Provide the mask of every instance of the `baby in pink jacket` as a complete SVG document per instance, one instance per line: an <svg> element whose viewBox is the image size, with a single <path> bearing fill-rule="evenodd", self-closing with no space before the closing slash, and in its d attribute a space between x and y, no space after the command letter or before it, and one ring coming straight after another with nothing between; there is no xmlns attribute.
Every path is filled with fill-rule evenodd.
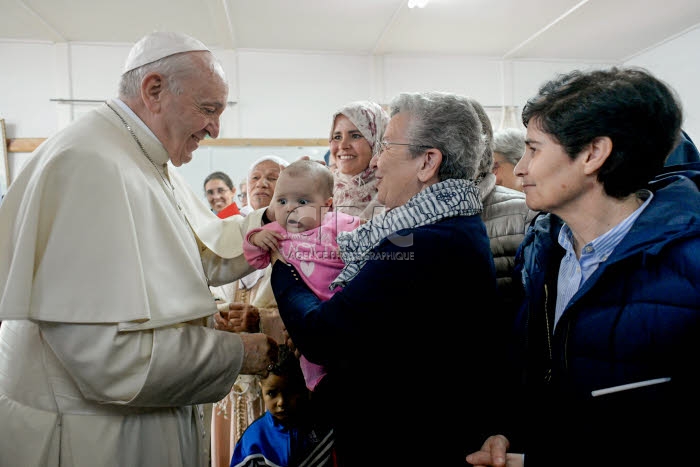
<svg viewBox="0 0 700 467"><path fill-rule="evenodd" d="M329 287L344 267L336 239L338 232L355 230L362 222L361 218L332 211L334 178L330 170L318 162L307 160L297 160L280 172L270 208L274 211L275 221L249 232L243 246L245 256L250 265L258 269L266 268L271 263L271 252L278 250L285 261L295 266L301 277L313 292L322 300L328 300L334 293ZM323 367L309 362L302 354L300 361L307 387L312 391L325 374Z"/></svg>

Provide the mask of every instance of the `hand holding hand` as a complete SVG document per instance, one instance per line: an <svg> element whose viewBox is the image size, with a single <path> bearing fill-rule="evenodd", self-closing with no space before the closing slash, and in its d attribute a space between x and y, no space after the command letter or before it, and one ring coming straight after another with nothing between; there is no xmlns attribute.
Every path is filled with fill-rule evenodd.
<svg viewBox="0 0 700 467"><path fill-rule="evenodd" d="M495 435L489 437L482 445L481 450L470 454L466 457L466 461L470 464L476 467L524 467L524 458L522 454L507 453L510 444L507 438L502 435Z"/></svg>
<svg viewBox="0 0 700 467"><path fill-rule="evenodd" d="M240 302L232 302L218 305L219 313L214 315L214 325L215 329L223 330L231 332L247 332L252 333L259 332L260 328L260 314L258 308L254 306Z"/></svg>
<svg viewBox="0 0 700 467"><path fill-rule="evenodd" d="M278 358L278 347L276 342L270 337L261 333L244 333L239 335L243 342L244 352L243 364L239 374L263 375L266 374L268 367L272 364L277 362Z"/></svg>

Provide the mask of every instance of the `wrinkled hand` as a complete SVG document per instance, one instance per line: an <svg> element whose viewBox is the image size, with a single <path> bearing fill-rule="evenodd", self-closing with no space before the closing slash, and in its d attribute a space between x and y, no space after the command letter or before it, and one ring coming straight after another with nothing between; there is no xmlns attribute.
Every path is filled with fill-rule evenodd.
<svg viewBox="0 0 700 467"><path fill-rule="evenodd" d="M523 467L524 463L524 459L522 454L507 453L510 444L507 438L502 435L495 435L489 437L483 444L480 450L470 454L466 457L466 461L470 464L476 467Z"/></svg>
<svg viewBox="0 0 700 467"><path fill-rule="evenodd" d="M218 313L214 315L214 325L215 329L233 332L258 332L260 328L260 314L258 308L254 306L240 302L231 302L217 305Z"/></svg>
<svg viewBox="0 0 700 467"><path fill-rule="evenodd" d="M244 351L243 363L239 374L258 375L266 375L268 366L278 361L278 347L276 342L270 337L261 333L244 333L239 335L243 343Z"/></svg>

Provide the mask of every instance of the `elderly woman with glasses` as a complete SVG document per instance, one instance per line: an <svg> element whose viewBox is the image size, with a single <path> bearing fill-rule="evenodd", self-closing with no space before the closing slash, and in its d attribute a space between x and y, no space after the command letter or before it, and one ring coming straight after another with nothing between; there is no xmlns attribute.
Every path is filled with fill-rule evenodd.
<svg viewBox="0 0 700 467"><path fill-rule="evenodd" d="M495 270L486 230L480 215L482 208L479 190L474 181L484 148L481 123L468 99L451 93L401 93L390 105L391 118L369 166L376 171L378 198L386 210L352 232L338 234L341 255L346 265L332 286L341 288L328 301L320 301L299 277L305 273L278 259L273 266L272 283L280 313L295 346L310 360L326 366L328 373L314 391L314 401L335 431L338 465L462 465L471 448L480 445L484 419L493 419L491 409L502 386L494 370L502 360L500 339L506 334L499 314L481 304L496 300ZM462 384L463 376L478 375L479 384ZM458 395L450 405L444 399Z"/></svg>

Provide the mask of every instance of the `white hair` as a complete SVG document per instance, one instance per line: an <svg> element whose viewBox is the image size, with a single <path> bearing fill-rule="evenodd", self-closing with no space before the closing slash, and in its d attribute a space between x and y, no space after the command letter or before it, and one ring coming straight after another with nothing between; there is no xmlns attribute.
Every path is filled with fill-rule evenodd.
<svg viewBox="0 0 700 467"><path fill-rule="evenodd" d="M274 162L278 164L282 167L286 167L291 163L286 160L278 156L274 155L265 155L255 160L251 165L248 172L248 177L250 174L257 166L263 162L270 161Z"/></svg>

